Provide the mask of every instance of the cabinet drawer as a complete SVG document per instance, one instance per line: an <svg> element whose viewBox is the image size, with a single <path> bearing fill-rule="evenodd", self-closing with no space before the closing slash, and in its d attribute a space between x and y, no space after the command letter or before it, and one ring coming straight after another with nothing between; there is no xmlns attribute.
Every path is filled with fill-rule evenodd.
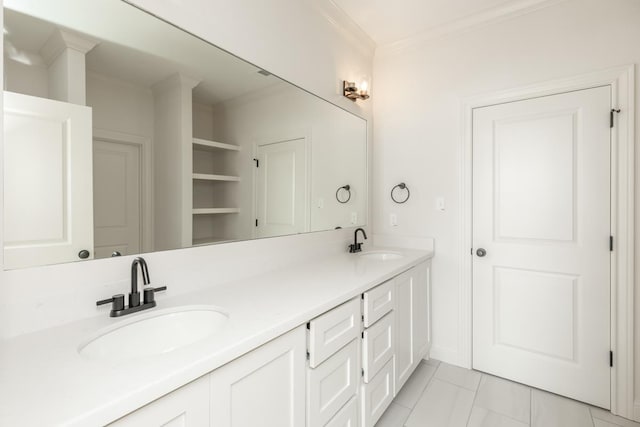
<svg viewBox="0 0 640 427"><path fill-rule="evenodd" d="M356 298L343 304L316 318L310 322L309 333L309 353L310 367L315 368L330 356L360 335L360 299Z"/></svg>
<svg viewBox="0 0 640 427"><path fill-rule="evenodd" d="M362 385L361 400L363 427L373 427L390 404L393 398L393 360L389 360L375 377L368 383Z"/></svg>
<svg viewBox="0 0 640 427"><path fill-rule="evenodd" d="M358 400L357 396L355 396L323 427L359 427L358 420Z"/></svg>
<svg viewBox="0 0 640 427"><path fill-rule="evenodd" d="M359 383L358 372L359 361L358 340L354 339L353 341L314 369L307 369L307 427L324 427L338 411L342 407L357 393Z"/></svg>
<svg viewBox="0 0 640 427"><path fill-rule="evenodd" d="M372 325L390 311L394 308L395 301L394 294L394 284L393 279L368 291L364 292L364 326L368 327Z"/></svg>
<svg viewBox="0 0 640 427"><path fill-rule="evenodd" d="M363 359L364 381L368 382L380 371L387 361L392 359L394 352L394 325L395 311L386 314L386 315L372 326L364 331L363 338Z"/></svg>

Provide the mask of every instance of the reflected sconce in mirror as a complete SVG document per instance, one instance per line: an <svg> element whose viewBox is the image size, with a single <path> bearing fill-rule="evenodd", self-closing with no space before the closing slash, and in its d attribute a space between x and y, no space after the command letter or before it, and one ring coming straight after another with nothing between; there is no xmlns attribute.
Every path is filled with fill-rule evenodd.
<svg viewBox="0 0 640 427"><path fill-rule="evenodd" d="M367 79L363 78L360 83L345 81L343 83L343 95L354 102L359 99L364 100L368 99L370 97L369 92L369 84Z"/></svg>
<svg viewBox="0 0 640 427"><path fill-rule="evenodd" d="M338 188L336 192L336 198L338 202L342 204L346 204L351 198L351 189L350 185L345 185L343 186Z"/></svg>
<svg viewBox="0 0 640 427"><path fill-rule="evenodd" d="M390 194L393 201L398 204L402 204L408 201L410 197L410 192L408 187L403 181L393 187ZM393 193L397 190L399 190L395 193L400 193L402 190L405 194L404 195L400 194L397 196Z"/></svg>

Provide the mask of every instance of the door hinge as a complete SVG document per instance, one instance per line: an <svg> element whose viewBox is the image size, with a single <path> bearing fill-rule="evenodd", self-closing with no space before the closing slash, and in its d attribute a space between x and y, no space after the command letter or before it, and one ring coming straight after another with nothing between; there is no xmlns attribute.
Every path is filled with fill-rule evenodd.
<svg viewBox="0 0 640 427"><path fill-rule="evenodd" d="M255 219L255 226L258 227L258 219Z"/></svg>
<svg viewBox="0 0 640 427"><path fill-rule="evenodd" d="M610 236L609 243L609 247L611 253L614 249L614 240L613 236Z"/></svg>
<svg viewBox="0 0 640 427"><path fill-rule="evenodd" d="M253 160L256 164L256 168L259 168L259 159L255 158L253 158Z"/></svg>
<svg viewBox="0 0 640 427"><path fill-rule="evenodd" d="M364 339L364 332L362 332L361 335L362 339Z"/></svg>
<svg viewBox="0 0 640 427"><path fill-rule="evenodd" d="M610 356L609 363L610 367L613 367L613 351L610 351Z"/></svg>
<svg viewBox="0 0 640 427"><path fill-rule="evenodd" d="M306 355L306 359L309 360L310 360L310 353L307 349Z"/></svg>
<svg viewBox="0 0 640 427"><path fill-rule="evenodd" d="M619 109L611 109L610 114L610 128L613 128L614 126L614 113L619 113L622 111Z"/></svg>
<svg viewBox="0 0 640 427"><path fill-rule="evenodd" d="M364 368L362 368L361 371L361 376L364 377L365 373Z"/></svg>
<svg viewBox="0 0 640 427"><path fill-rule="evenodd" d="M470 249L470 254L473 255L473 248Z"/></svg>

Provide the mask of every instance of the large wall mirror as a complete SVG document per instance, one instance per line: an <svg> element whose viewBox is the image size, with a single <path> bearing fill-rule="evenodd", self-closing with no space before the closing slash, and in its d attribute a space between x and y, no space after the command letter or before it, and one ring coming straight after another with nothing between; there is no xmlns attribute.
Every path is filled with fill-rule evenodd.
<svg viewBox="0 0 640 427"><path fill-rule="evenodd" d="M87 0L33 1L6 0L4 11L4 269L9 269L126 255L194 246L363 225L367 222L367 121L119 0Z"/></svg>

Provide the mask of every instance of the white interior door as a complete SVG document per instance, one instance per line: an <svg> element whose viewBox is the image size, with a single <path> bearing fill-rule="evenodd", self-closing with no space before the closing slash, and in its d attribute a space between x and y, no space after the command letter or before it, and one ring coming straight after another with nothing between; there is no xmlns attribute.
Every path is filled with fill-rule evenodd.
<svg viewBox="0 0 640 427"><path fill-rule="evenodd" d="M142 200L141 179L141 159L140 146L109 141L94 139L94 164L93 168L94 184L94 241L96 258L110 257L113 252L118 251L122 256L141 253L141 204Z"/></svg>
<svg viewBox="0 0 640 427"><path fill-rule="evenodd" d="M4 91L4 213L3 217L4 237L4 268L15 268L50 264L80 260L80 251L89 251L87 259L93 258L92 142L92 111L88 107Z"/></svg>
<svg viewBox="0 0 640 427"><path fill-rule="evenodd" d="M610 87L606 86L476 109L473 115L473 368L606 408L610 408L610 248Z"/></svg>
<svg viewBox="0 0 640 427"><path fill-rule="evenodd" d="M308 231L308 194L307 153L306 142L304 138L290 140L257 146L257 158L259 162L256 181L257 195L257 221L256 233L257 237L265 237L294 234Z"/></svg>

